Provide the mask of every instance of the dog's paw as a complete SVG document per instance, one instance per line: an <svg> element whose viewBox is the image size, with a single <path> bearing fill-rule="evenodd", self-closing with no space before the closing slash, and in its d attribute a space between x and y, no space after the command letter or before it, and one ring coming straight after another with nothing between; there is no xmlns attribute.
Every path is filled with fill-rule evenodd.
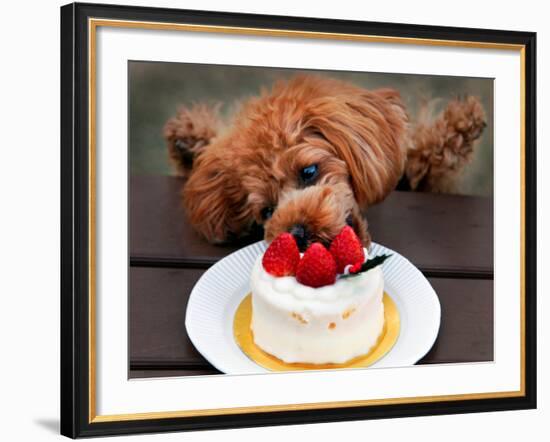
<svg viewBox="0 0 550 442"><path fill-rule="evenodd" d="M468 96L463 99L457 99L450 102L444 112L443 119L446 124L446 140L444 144L445 155L457 155L461 160L452 163L460 166L463 161L468 161L471 157L473 153L474 143L480 136L486 126L485 112L479 100L476 97Z"/></svg>
<svg viewBox="0 0 550 442"><path fill-rule="evenodd" d="M202 151L217 135L219 129L218 106L210 107L202 104L193 106L191 109L185 108L180 108L176 116L167 121L164 127L163 134L168 146L169 156L176 169L180 175L186 176L193 166L193 161Z"/></svg>
<svg viewBox="0 0 550 442"><path fill-rule="evenodd" d="M471 95L467 97L450 101L438 117L434 119L428 118L417 123L412 134L412 147L408 154L405 174L411 189L415 190L437 192L454 192L463 169L472 159L476 142L481 135L486 125L485 118L485 113L479 100Z"/></svg>

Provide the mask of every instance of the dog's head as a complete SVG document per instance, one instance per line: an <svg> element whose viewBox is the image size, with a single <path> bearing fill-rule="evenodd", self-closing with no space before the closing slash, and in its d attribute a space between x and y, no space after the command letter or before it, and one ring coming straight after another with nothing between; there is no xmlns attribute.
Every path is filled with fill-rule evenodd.
<svg viewBox="0 0 550 442"><path fill-rule="evenodd" d="M188 181L184 187L184 200L191 224L211 242L224 242L231 238L246 235L255 224L263 226L266 240L270 241L282 232L289 231L295 236L301 249L316 241L328 244L344 225L351 225L367 246L370 240L362 210L382 199L394 188L402 173L406 152L407 117L397 92L388 89L369 91L341 81L315 76L299 76L289 81L276 84L274 89L246 102L224 134L209 141L194 158Z"/></svg>

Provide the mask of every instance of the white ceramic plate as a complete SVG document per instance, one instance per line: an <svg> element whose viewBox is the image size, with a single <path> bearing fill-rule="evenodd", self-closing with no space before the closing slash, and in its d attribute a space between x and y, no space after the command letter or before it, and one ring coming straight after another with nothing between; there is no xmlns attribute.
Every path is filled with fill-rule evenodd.
<svg viewBox="0 0 550 442"><path fill-rule="evenodd" d="M241 301L249 292L249 276L256 257L265 251L266 244L263 240L236 251L224 258L207 270L193 288L188 304L185 323L188 334L195 347L217 369L228 374L241 374L264 373L268 370L256 364L245 355L235 342L232 329L234 314ZM435 341L439 330L441 310L438 298L431 285L419 270L399 253L378 244L372 243L371 256L389 253L394 255L383 263L385 290L396 303L400 316L400 334L394 346L385 356L369 367L395 367L413 365L429 351Z"/></svg>

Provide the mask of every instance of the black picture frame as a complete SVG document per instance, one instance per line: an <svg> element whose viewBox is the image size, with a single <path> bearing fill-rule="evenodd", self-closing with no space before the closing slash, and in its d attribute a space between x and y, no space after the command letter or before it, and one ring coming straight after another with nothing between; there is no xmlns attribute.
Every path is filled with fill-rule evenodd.
<svg viewBox="0 0 550 442"><path fill-rule="evenodd" d="M525 32L321 19L140 7L75 3L61 7L61 434L72 438L90 436L259 426L416 416L536 408L536 33ZM94 422L91 418L89 333L90 326L89 291L90 246L88 232L90 220L89 205L90 192L88 176L90 163L87 147L90 134L88 125L89 107L88 58L89 18L97 18L165 23L177 23L262 29L274 29L323 33L334 33L519 45L524 47L524 144L525 148L524 193L524 294L524 395L519 396L351 407L204 416Z"/></svg>

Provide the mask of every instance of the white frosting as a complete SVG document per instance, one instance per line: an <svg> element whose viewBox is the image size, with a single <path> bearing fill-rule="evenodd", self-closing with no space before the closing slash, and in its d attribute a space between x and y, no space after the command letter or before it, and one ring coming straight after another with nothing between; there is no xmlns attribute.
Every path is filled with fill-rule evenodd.
<svg viewBox="0 0 550 442"><path fill-rule="evenodd" d="M383 288L383 274L380 266L354 277L337 279L335 284L318 288L313 288L300 284L295 277L275 277L266 272L262 265L262 256L259 256L254 265L250 281L251 285L253 314L251 326L255 343L265 351L288 363L298 362L319 364L328 363L344 363L355 357L365 354L375 345L384 325Z"/></svg>

